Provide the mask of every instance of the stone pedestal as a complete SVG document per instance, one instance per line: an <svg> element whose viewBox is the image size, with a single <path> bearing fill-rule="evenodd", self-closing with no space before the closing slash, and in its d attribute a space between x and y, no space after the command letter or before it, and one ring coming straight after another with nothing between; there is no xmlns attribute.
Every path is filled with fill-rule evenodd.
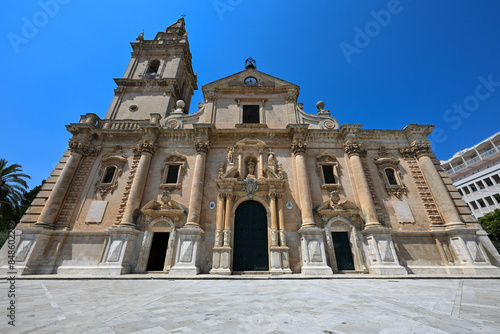
<svg viewBox="0 0 500 334"><path fill-rule="evenodd" d="M42 269L44 261L43 255L48 247L51 237L53 231L41 228L28 228L21 230L15 230L15 243L14 264L9 264L7 260L9 251L9 240L6 241L1 252L3 262L7 262L7 265L1 266L1 274L7 275L8 272L14 272L18 275L23 275L36 274Z"/></svg>
<svg viewBox="0 0 500 334"><path fill-rule="evenodd" d="M231 275L232 272L231 268L232 260L232 249L227 246L222 247L213 247L213 258L212 269L210 270L210 274Z"/></svg>
<svg viewBox="0 0 500 334"><path fill-rule="evenodd" d="M457 267L462 270L463 274L474 275L500 275L500 268L493 266L488 257L483 246L479 240L480 240L476 234L477 230L467 229L456 229L449 232L449 240L454 252L458 259Z"/></svg>
<svg viewBox="0 0 500 334"><path fill-rule="evenodd" d="M292 272L290 268L289 259L289 248L285 246L271 246L270 250L271 256L271 265L270 274L291 274Z"/></svg>
<svg viewBox="0 0 500 334"><path fill-rule="evenodd" d="M105 275L114 275L127 274L132 271L130 260L131 254L134 247L134 241L140 232L138 230L127 228L120 228L119 227L110 229L109 236L102 263L97 267L94 270L96 274Z"/></svg>
<svg viewBox="0 0 500 334"><path fill-rule="evenodd" d="M200 273L200 269L198 268L196 263L198 250L201 239L204 232L200 227L185 228L187 227L178 230L178 240L175 265L170 269L169 275L174 276L193 276Z"/></svg>
<svg viewBox="0 0 500 334"><path fill-rule="evenodd" d="M367 257L369 264L369 274L394 275L407 275L408 273L405 268L400 265L391 234L392 229L388 228L380 227L378 228L372 228L366 229L362 232L366 239Z"/></svg>
<svg viewBox="0 0 500 334"><path fill-rule="evenodd" d="M323 229L311 227L313 228L301 228L298 232L300 236L302 266L301 273L305 275L332 275L333 273L331 269L327 264L324 240L324 233Z"/></svg>

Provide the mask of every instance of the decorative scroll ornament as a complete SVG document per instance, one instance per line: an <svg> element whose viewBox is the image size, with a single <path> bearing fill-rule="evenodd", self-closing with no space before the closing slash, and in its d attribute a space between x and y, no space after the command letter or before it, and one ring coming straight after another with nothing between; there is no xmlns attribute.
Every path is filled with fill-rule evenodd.
<svg viewBox="0 0 500 334"><path fill-rule="evenodd" d="M385 185L385 188L388 193L401 200L403 195L407 194L408 189L404 186L389 186Z"/></svg>
<svg viewBox="0 0 500 334"><path fill-rule="evenodd" d="M252 199L254 195L258 188L258 182L254 177L251 177L247 178L243 181L244 183L243 189L247 194L250 199Z"/></svg>
<svg viewBox="0 0 500 334"><path fill-rule="evenodd" d="M156 142L154 141L148 140L146 139L139 143L138 146L133 149L134 155L140 155L145 153L149 154L154 155L154 154L156 150Z"/></svg>
<svg viewBox="0 0 500 334"><path fill-rule="evenodd" d="M199 153L207 154L209 149L209 143L207 142L201 141L197 141L195 144L195 148L198 154Z"/></svg>
<svg viewBox="0 0 500 334"><path fill-rule="evenodd" d="M344 145L344 149L345 151L348 155L350 157L354 155L362 156L366 154L366 150L361 147L363 146L359 143L353 142L346 142Z"/></svg>
<svg viewBox="0 0 500 334"><path fill-rule="evenodd" d="M301 140L294 140L291 145L292 150L295 155L302 154L304 154L307 148L307 144L305 141Z"/></svg>

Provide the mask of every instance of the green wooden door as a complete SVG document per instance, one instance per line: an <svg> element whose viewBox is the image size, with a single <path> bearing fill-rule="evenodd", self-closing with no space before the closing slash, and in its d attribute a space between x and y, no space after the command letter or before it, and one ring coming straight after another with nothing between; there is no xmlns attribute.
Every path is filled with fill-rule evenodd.
<svg viewBox="0 0 500 334"><path fill-rule="evenodd" d="M259 203L255 201L245 201L237 209L235 214L234 233L233 264L233 271L265 271L269 270L268 259L268 245L267 222L267 217L265 208Z"/></svg>
<svg viewBox="0 0 500 334"><path fill-rule="evenodd" d="M332 232L332 239L334 246L335 255L337 263L338 270L355 270L351 249L347 232Z"/></svg>

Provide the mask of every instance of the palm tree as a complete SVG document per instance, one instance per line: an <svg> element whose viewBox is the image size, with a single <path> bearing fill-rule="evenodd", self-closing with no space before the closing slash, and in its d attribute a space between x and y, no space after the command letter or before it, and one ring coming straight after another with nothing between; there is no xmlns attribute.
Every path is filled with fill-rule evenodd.
<svg viewBox="0 0 500 334"><path fill-rule="evenodd" d="M6 219L12 209L19 205L20 202L28 187L26 180L31 178L29 175L22 173L22 166L18 164L13 164L9 166L7 160L3 159L0 159L0 215Z"/></svg>

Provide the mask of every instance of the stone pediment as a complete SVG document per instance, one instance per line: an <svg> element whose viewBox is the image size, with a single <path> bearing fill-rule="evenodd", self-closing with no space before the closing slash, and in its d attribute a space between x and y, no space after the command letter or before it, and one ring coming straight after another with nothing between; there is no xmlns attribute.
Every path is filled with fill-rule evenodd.
<svg viewBox="0 0 500 334"><path fill-rule="evenodd" d="M208 92L235 92L243 89L261 93L263 92L274 93L286 93L293 92L296 97L298 95L300 88L299 86L257 70L250 68L204 85L202 88L203 93L206 97ZM245 83L245 78L252 77L258 81L253 85L249 85Z"/></svg>
<svg viewBox="0 0 500 334"><path fill-rule="evenodd" d="M360 209L352 202L348 200L341 201L337 191L332 191L330 194L330 199L317 206L313 209L316 214L319 215L324 222L328 221L329 219L337 216L346 218L351 221L355 222L355 225L359 228L361 228L362 222L360 213Z"/></svg>
<svg viewBox="0 0 500 334"><path fill-rule="evenodd" d="M141 209L141 213L146 216L146 221L148 222L158 217L164 217L169 218L177 225L182 225L182 223L186 221L187 213L188 212L187 208L178 202L171 199L168 191L165 191L162 196L161 200L157 201L153 200L149 202Z"/></svg>

